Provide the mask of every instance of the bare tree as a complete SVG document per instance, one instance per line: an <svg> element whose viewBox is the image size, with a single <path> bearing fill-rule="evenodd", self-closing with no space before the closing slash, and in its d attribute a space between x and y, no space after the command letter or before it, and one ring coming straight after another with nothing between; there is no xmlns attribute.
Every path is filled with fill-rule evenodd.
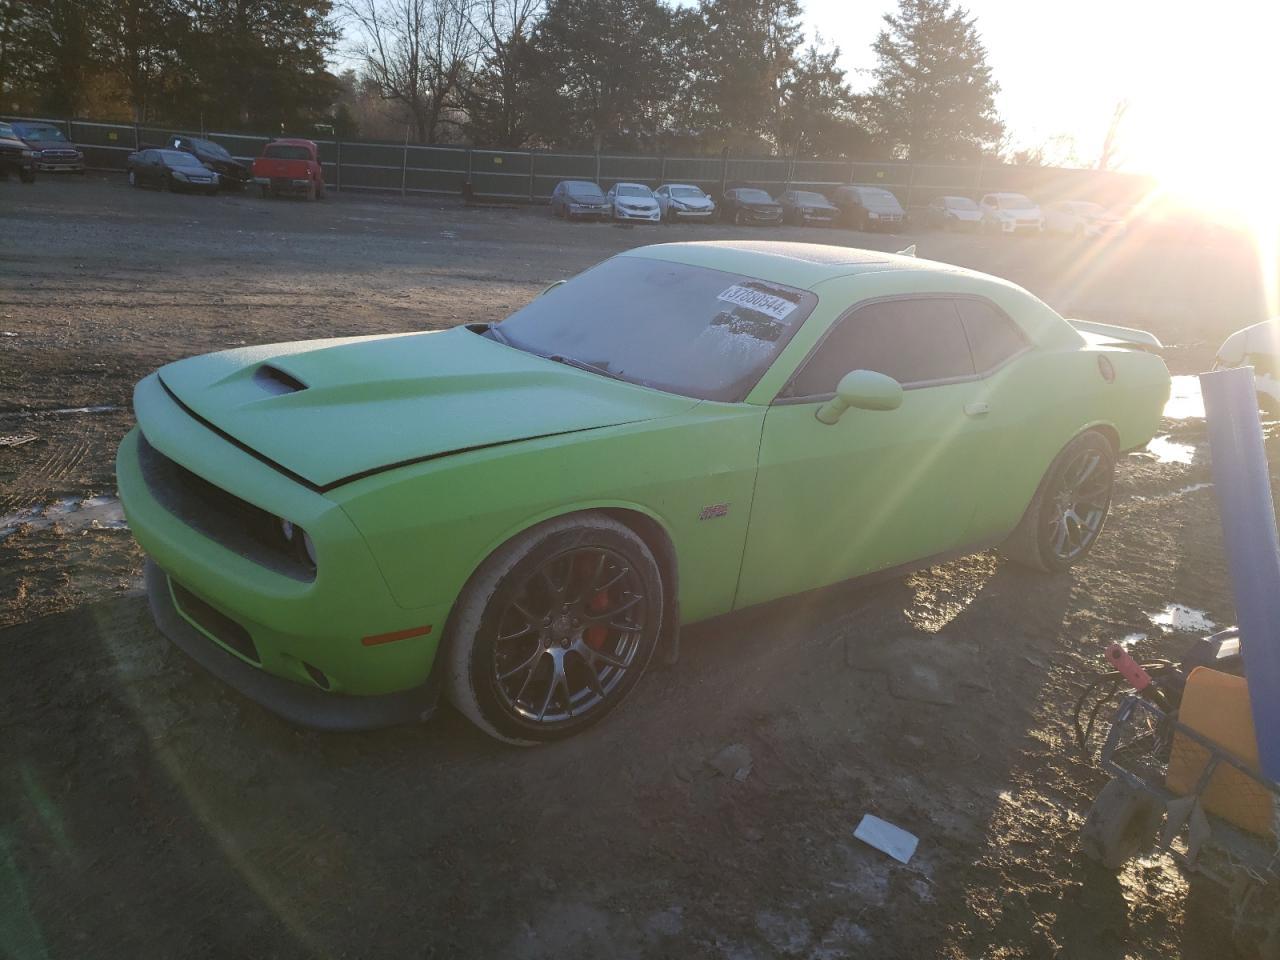
<svg viewBox="0 0 1280 960"><path fill-rule="evenodd" d="M446 110L451 107L468 74L475 69L481 43L472 21L474 0L345 0L343 10L356 25L360 38L355 52L362 65L364 74L384 99L401 103L413 117L417 142L433 143Z"/></svg>
<svg viewBox="0 0 1280 960"><path fill-rule="evenodd" d="M529 52L530 36L544 9L544 0L475 0L472 6L472 25L479 43L482 67L473 77L467 91L469 124L482 141L502 146L517 147L522 145L528 133L529 86L532 68Z"/></svg>
<svg viewBox="0 0 1280 960"><path fill-rule="evenodd" d="M1096 169L1103 171L1111 169L1117 163L1118 144L1120 129L1129 107L1129 100L1121 99L1115 106L1108 128Z"/></svg>

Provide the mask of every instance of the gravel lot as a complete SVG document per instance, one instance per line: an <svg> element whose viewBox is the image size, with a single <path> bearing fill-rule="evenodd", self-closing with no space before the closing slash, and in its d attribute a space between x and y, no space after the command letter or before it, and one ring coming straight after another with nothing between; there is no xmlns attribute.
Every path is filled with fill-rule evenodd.
<svg viewBox="0 0 1280 960"><path fill-rule="evenodd" d="M93 177L0 183L0 434L35 437L0 454L0 957L727 957L1229 957L1221 893L1183 878L1158 857L1111 878L1078 855L1074 839L1101 776L1071 750L1069 708L1109 640L1141 631L1143 654L1178 656L1192 635L1161 631L1147 617L1176 601L1226 624L1233 616L1203 440L1201 419L1166 420L1170 457L1124 457L1111 521L1090 562L1065 577L1038 578L985 553L872 587L838 587L689 629L680 664L651 672L625 709L585 736L532 752L490 743L447 708L429 724L361 735L319 735L291 728L202 674L152 628L140 590L141 559L114 507L113 450L128 426L132 383L170 359L239 344L438 327L501 318L548 284L633 245L678 238L775 237L894 249L918 242L919 255L975 267L1019 281L1065 314L1149 328L1164 338L1175 375L1203 369L1224 334L1265 315L1255 263L1244 247L1183 245L1137 235L1109 246L1042 239L697 226L631 227L554 222L543 209L469 209L451 200L350 197L312 203L130 191L121 180ZM870 811L920 835L918 855L904 867L852 839L853 826ZM722 776L708 761L734 743L751 754L746 779ZM919 668L931 673L941 690L921 698Z"/></svg>

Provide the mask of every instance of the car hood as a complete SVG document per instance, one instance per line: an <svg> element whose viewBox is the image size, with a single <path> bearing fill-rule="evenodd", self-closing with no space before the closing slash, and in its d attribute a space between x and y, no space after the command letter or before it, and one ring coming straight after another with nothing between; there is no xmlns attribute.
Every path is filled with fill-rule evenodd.
<svg viewBox="0 0 1280 960"><path fill-rule="evenodd" d="M951 208L947 208L946 212L960 220L971 221L977 221L981 219L981 210L970 210Z"/></svg>
<svg viewBox="0 0 1280 960"><path fill-rule="evenodd" d="M567 194L567 202L577 205L592 206L601 206L606 203L606 199L603 194L593 196L576 194Z"/></svg>
<svg viewBox="0 0 1280 960"><path fill-rule="evenodd" d="M695 406L697 401L616 381L514 349L461 327L442 332L324 340L232 350L181 360L161 368L157 376L170 394L194 415L240 445L322 491L388 468L484 447L676 415Z"/></svg>
<svg viewBox="0 0 1280 960"><path fill-rule="evenodd" d="M692 197L672 197L671 201L676 204L691 209L709 209L715 206L711 198L705 196L700 198Z"/></svg>
<svg viewBox="0 0 1280 960"><path fill-rule="evenodd" d="M739 201L740 205L746 209L764 212L778 212L782 209L780 204L775 202L753 201Z"/></svg>
<svg viewBox="0 0 1280 960"><path fill-rule="evenodd" d="M31 149L48 150L60 149L71 150L78 150L75 144L67 141L55 140L41 140L33 138L21 138Z"/></svg>
<svg viewBox="0 0 1280 960"><path fill-rule="evenodd" d="M652 198L627 196L618 196L615 201L618 205L625 206L651 208L656 208L658 205L656 198Z"/></svg>

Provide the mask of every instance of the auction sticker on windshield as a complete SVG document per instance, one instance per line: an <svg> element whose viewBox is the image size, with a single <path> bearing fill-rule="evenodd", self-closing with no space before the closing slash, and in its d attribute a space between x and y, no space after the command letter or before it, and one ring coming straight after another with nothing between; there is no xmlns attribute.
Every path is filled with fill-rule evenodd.
<svg viewBox="0 0 1280 960"><path fill-rule="evenodd" d="M745 307L776 320L782 320L797 308L797 304L781 297L740 285L734 284L716 296L718 300Z"/></svg>

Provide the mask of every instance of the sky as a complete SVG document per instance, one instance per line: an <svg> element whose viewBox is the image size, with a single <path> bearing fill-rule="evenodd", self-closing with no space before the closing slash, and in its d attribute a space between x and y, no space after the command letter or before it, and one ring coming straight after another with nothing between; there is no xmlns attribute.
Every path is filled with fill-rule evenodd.
<svg viewBox="0 0 1280 960"><path fill-rule="evenodd" d="M1073 137L1080 165L1096 164L1116 102L1126 98L1130 104L1121 132L1123 169L1157 175L1182 188L1193 187L1196 177L1220 180L1229 172L1220 161L1238 154L1240 147L1253 154L1247 165L1261 173L1274 165L1280 151L1275 102L1280 89L1276 44L1280 31L1280 0L1217 0L1213 3L1141 0L970 0L963 4L977 21L995 77L1002 87L996 103L1015 147L1038 146L1058 136ZM807 24L840 49L854 89L868 88L874 59L871 44L897 0L804 0Z"/></svg>

